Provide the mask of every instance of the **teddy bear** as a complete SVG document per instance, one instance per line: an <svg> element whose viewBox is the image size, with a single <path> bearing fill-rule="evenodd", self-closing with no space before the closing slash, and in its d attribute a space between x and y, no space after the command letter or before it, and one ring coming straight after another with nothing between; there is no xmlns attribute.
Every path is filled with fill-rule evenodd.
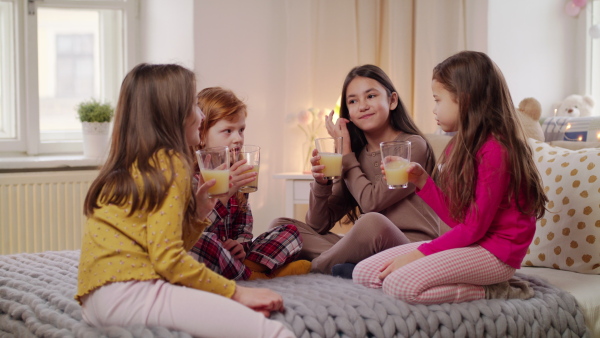
<svg viewBox="0 0 600 338"><path fill-rule="evenodd" d="M555 103L553 107L554 116L559 117L583 117L592 115L594 105L594 101L592 97L588 95L580 95L574 94L568 96L561 102Z"/></svg>
<svg viewBox="0 0 600 338"><path fill-rule="evenodd" d="M522 100L516 110L519 119L524 132L527 137L535 139L544 142L545 138L542 127L539 122L541 115L541 104L537 99L530 97Z"/></svg>

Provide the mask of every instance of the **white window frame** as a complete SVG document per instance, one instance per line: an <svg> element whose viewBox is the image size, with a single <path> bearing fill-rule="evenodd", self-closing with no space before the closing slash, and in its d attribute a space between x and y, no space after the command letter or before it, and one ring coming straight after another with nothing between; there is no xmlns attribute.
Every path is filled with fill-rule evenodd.
<svg viewBox="0 0 600 338"><path fill-rule="evenodd" d="M585 92L593 97L596 103L597 108L600 104L600 38L593 39L589 34L588 29L594 25L600 25L600 1L595 0L587 2L586 19L586 61ZM596 109L595 115L600 115L600 110Z"/></svg>
<svg viewBox="0 0 600 338"><path fill-rule="evenodd" d="M2 111L14 111L15 103L14 99L15 95L14 80L14 53L11 52L14 50L14 30L13 15L9 12L3 11L0 15L0 25L7 29L0 30L0 43L4 44L0 50L0 70L2 74L2 78L0 78L0 86L3 96L0 102ZM16 133L13 114L2 114L2 124L3 128L0 128L0 138L11 137ZM14 6L13 2L2 2L3 5L8 4Z"/></svg>
<svg viewBox="0 0 600 338"><path fill-rule="evenodd" d="M39 110L37 32L37 16L29 12L37 13L38 8L79 9L98 9L121 10L123 14L123 25L125 32L122 40L124 57L121 65L123 73L138 63L139 9L139 0L106 0L102 1L90 0L1 0L13 3L14 37L14 70L12 74L15 85L16 139L6 140L0 140L0 153L35 155L66 153L83 153L82 140L40 142ZM119 87L115 88L109 88L113 93L101 93L105 96L117 98ZM114 83L121 83L119 79Z"/></svg>

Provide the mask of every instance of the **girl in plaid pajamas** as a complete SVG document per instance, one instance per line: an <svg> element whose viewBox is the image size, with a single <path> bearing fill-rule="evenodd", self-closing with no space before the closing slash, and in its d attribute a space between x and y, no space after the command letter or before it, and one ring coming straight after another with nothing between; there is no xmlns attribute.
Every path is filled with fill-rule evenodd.
<svg viewBox="0 0 600 338"><path fill-rule="evenodd" d="M359 263L353 272L353 281L372 288L383 288L384 292L409 303L430 304L512 296L526 298L516 292L507 294L500 290L509 288L508 281L519 267L535 232L535 219L543 216L547 199L543 191L541 180L517 117L507 85L501 72L489 57L483 53L466 51L450 57L435 67L433 71L432 90L435 103L434 111L435 119L443 131L457 133L446 148L434 173L435 182L418 163L412 163L408 170L410 180L417 188L417 193L452 229L434 240L407 244L386 250Z"/></svg>
<svg viewBox="0 0 600 338"><path fill-rule="evenodd" d="M232 186L228 196L220 198L209 217L211 223L191 250L191 255L214 271L230 279L241 280L270 278L287 275L306 274L310 269L310 262L296 259L302 247L302 240L296 226L292 224L281 225L262 234L253 240L253 220L247 193L237 192L240 187L253 181L258 173L253 171L245 172L253 167L245 164L245 159L231 164L230 170ZM221 146L228 146L233 153L244 145L245 120L247 115L246 105L229 90L217 87L203 89L197 96L199 106L206 116L201 127L202 140L199 148Z"/></svg>

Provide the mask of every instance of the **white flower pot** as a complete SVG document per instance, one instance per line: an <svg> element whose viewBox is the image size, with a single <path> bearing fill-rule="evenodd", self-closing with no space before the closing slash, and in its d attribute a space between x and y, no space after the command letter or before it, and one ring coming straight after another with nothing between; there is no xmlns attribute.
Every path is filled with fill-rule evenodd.
<svg viewBox="0 0 600 338"><path fill-rule="evenodd" d="M84 155L86 158L103 159L107 157L109 149L110 137L110 122L82 122L83 139Z"/></svg>

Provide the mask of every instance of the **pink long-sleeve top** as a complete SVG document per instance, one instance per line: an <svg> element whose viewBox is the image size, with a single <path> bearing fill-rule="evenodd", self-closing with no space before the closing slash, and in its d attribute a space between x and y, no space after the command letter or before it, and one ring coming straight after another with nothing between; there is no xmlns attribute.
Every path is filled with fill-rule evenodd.
<svg viewBox="0 0 600 338"><path fill-rule="evenodd" d="M518 269L535 233L535 217L521 213L518 209L514 197L509 201L508 197L510 177L507 167L507 152L501 144L494 139L491 136L476 154L477 178L474 203L477 208L470 208L466 214L464 222L459 223L450 216L446 197L430 177L418 194L426 202L451 229L440 237L419 246L418 250L427 255L433 254L445 250L464 247L474 244L478 244L493 254L508 265Z"/></svg>

